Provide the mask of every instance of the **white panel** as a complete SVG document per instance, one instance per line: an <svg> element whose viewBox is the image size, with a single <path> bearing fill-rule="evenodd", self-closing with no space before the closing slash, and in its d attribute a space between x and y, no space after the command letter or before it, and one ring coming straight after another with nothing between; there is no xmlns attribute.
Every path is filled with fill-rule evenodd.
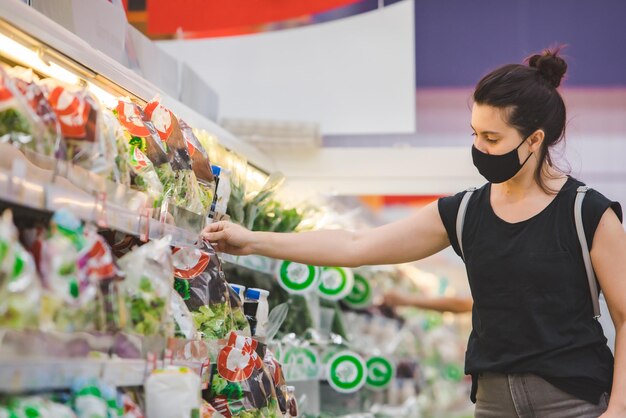
<svg viewBox="0 0 626 418"><path fill-rule="evenodd" d="M375 11L336 21L307 27L254 35L215 39L159 42L161 46L175 56L189 63L217 91L220 98L220 115L226 117L321 122L323 134L367 133L390 133L413 132L415 128L414 36L413 1L408 0Z"/></svg>

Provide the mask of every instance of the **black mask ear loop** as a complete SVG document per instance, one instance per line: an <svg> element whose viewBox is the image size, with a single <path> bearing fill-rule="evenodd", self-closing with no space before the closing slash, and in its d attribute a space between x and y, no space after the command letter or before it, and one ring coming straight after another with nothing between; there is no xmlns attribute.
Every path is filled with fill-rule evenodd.
<svg viewBox="0 0 626 418"><path fill-rule="evenodd" d="M524 166L533 154L533 152L530 152L529 156L524 161L520 166L520 169ZM525 143L525 141L529 138L525 138L518 146L515 150L517 151L521 146L521 145Z"/></svg>

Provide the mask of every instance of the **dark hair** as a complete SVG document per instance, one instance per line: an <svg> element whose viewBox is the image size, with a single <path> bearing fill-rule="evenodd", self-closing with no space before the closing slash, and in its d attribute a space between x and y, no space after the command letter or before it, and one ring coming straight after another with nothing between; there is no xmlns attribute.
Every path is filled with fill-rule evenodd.
<svg viewBox="0 0 626 418"><path fill-rule="evenodd" d="M533 55L526 60L529 65L515 64L506 65L495 70L483 77L476 86L473 97L475 103L487 105L507 110L507 123L518 131L525 139L538 129L542 129L545 133L545 137L538 155L538 166L535 172L535 180L546 193L555 193L545 185L541 175L545 160L551 168L554 164L550 154L550 149L564 138L566 118L566 109L563 99L557 90L567 69L567 64L559 55L559 48L551 50L547 49L540 54Z"/></svg>

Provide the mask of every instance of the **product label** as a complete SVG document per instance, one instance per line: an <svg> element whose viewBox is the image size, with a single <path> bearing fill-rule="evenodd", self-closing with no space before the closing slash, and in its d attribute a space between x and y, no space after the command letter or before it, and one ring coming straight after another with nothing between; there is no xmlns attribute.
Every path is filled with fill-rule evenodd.
<svg viewBox="0 0 626 418"><path fill-rule="evenodd" d="M229 381L234 382L238 382L246 380L250 378L255 369L260 369L263 365L262 360L256 352L257 341L249 337L239 336L233 332L230 335L227 346L220 350L217 361L217 369L220 376Z"/></svg>
<svg viewBox="0 0 626 418"><path fill-rule="evenodd" d="M84 138L86 135L86 128L91 108L84 98L67 90L63 86L58 86L53 89L49 97L49 101L60 122L62 134L67 137L74 138Z"/></svg>
<svg viewBox="0 0 626 418"><path fill-rule="evenodd" d="M380 356L375 356L368 359L366 363L367 367L367 378L366 382L367 386L373 389L383 389L389 386L395 375L395 368L393 363L387 358Z"/></svg>
<svg viewBox="0 0 626 418"><path fill-rule="evenodd" d="M174 115L157 101L153 101L146 106L145 111L146 116L151 120L157 131L162 141L167 141L173 130L173 121Z"/></svg>
<svg viewBox="0 0 626 418"><path fill-rule="evenodd" d="M118 114L118 118L120 122L128 131L131 135L139 137L146 137L150 135L150 131L144 123L140 110L136 104L120 100L116 109Z"/></svg>
<svg viewBox="0 0 626 418"><path fill-rule="evenodd" d="M322 270L320 282L318 288L319 295L326 299L333 300L338 300L342 299L350 293L354 284L354 275L350 269L338 267L324 267Z"/></svg>
<svg viewBox="0 0 626 418"><path fill-rule="evenodd" d="M290 293L305 293L317 287L320 276L321 270L320 268L292 262L288 261L284 261L278 264L276 272L280 286Z"/></svg>
<svg viewBox="0 0 626 418"><path fill-rule="evenodd" d="M341 351L330 359L327 368L327 378L328 382L332 388L341 393L353 393L359 390L365 385L367 377L367 367L362 357L356 353L349 351Z"/></svg>
<svg viewBox="0 0 626 418"><path fill-rule="evenodd" d="M359 274L355 273L354 276L354 284L352 288L350 293L344 298L344 302L354 308L358 309L367 307L371 304L373 295L370 283L366 278Z"/></svg>
<svg viewBox="0 0 626 418"><path fill-rule="evenodd" d="M290 347L284 352L283 359L283 370L286 382L300 381L318 379L320 374L320 360L318 354L314 349L307 347Z"/></svg>

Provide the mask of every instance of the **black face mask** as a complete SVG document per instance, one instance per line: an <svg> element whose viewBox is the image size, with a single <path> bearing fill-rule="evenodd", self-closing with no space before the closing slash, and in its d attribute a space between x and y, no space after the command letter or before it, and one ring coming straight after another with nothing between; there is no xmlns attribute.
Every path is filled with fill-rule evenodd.
<svg viewBox="0 0 626 418"><path fill-rule="evenodd" d="M526 141L524 140L514 149L506 154L498 155L487 154L480 151L473 144L472 149L472 154L473 162L480 174L490 182L495 184L504 182L510 179L516 175L526 163L532 154L531 152L525 162L520 164L517 149Z"/></svg>

